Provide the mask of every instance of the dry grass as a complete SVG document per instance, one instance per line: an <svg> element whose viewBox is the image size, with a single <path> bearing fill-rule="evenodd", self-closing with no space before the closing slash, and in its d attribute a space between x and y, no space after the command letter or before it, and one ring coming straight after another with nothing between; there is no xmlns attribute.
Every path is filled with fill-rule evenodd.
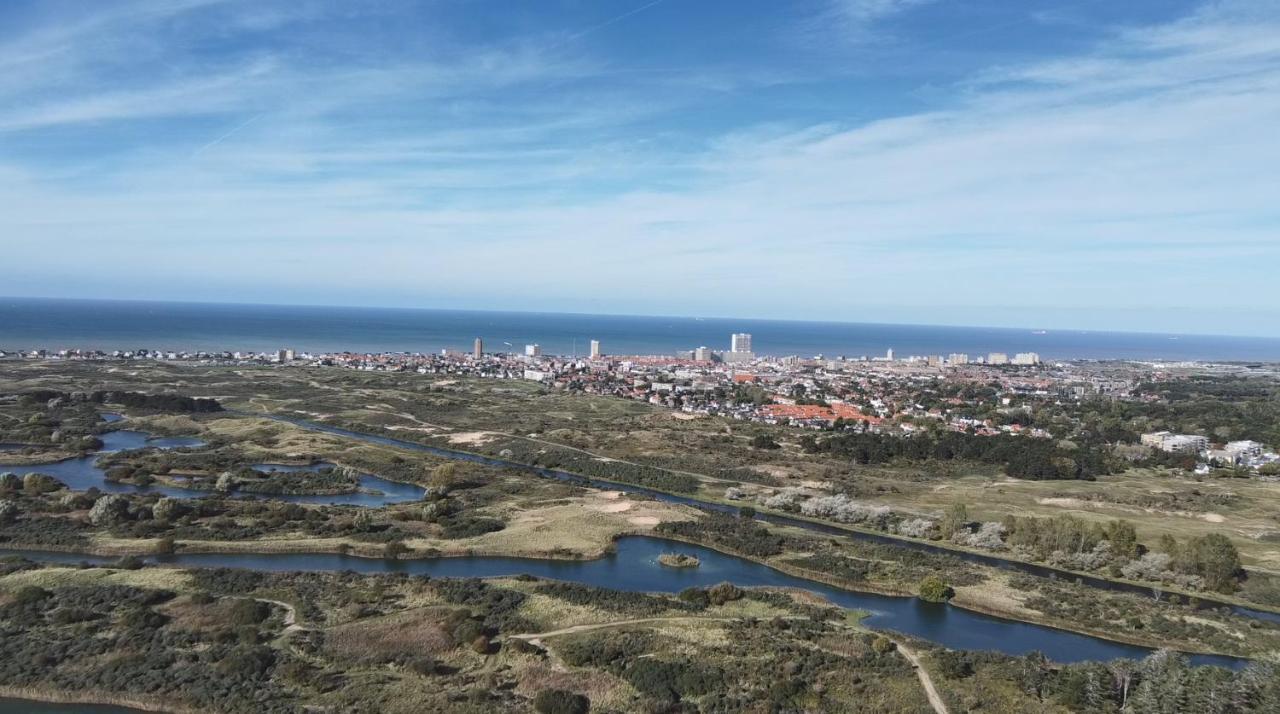
<svg viewBox="0 0 1280 714"><path fill-rule="evenodd" d="M378 661L407 653L437 655L450 651L455 647L455 642L442 623L455 608L441 608L432 607L411 610L381 617L360 620L331 628L326 631L326 646L332 654L341 658L368 661Z"/></svg>
<svg viewBox="0 0 1280 714"><path fill-rule="evenodd" d="M531 698L544 689L558 689L584 694L591 700L593 709L630 711L638 694L629 684L619 678L600 670L569 668L559 664L526 657L525 662L517 664L519 684L516 689L517 693Z"/></svg>
<svg viewBox="0 0 1280 714"><path fill-rule="evenodd" d="M695 519L696 512L686 507L653 501L630 501L626 510L616 510L620 501L594 491L579 497L560 499L544 503L507 503L491 508L489 512L506 520L506 527L502 530L471 538L453 540L415 539L407 544L416 549L435 548L446 554L510 555L525 557L565 556L566 552L589 558L602 556L616 537L623 534L649 533L657 523Z"/></svg>
<svg viewBox="0 0 1280 714"><path fill-rule="evenodd" d="M1165 533L1181 540L1210 533L1220 533L1231 538L1239 549L1246 566L1280 572L1280 543L1260 540L1267 534L1280 533L1280 525L1275 514L1280 511L1280 484L1251 479L1192 479L1147 469L1133 469L1122 474L1103 477L1096 481L1022 481L969 474L957 476L940 483L898 483L898 493L879 496L875 501L901 510L942 513L951 503L966 503L972 519L997 520L1006 515L1049 517L1066 514L1098 523L1122 518L1134 524L1142 541L1152 545ZM1122 501L1140 501L1143 497L1162 492L1189 493L1196 490L1205 497L1234 495L1233 503L1192 510L1146 508Z"/></svg>
<svg viewBox="0 0 1280 714"><path fill-rule="evenodd" d="M137 570L118 570L107 568L93 568L85 569L58 567L47 567L43 569L15 572L0 579L0 589L13 590L27 586L37 586L45 588L121 585L149 589L163 589L177 591L193 589L193 580L190 573L172 568L148 568Z"/></svg>
<svg viewBox="0 0 1280 714"><path fill-rule="evenodd" d="M1009 582L1010 575L1002 571L992 571L984 581L976 585L954 587L956 593L951 602L957 606L985 612L994 612L1017 618L1034 619L1041 617L1042 613L1024 606L1027 594L1012 587Z"/></svg>

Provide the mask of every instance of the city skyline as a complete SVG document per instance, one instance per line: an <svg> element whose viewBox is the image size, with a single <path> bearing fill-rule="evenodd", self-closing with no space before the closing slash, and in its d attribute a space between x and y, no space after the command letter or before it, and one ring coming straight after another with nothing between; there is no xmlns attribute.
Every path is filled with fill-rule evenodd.
<svg viewBox="0 0 1280 714"><path fill-rule="evenodd" d="M0 187L0 230L6 237L5 292L20 295L679 315L1280 336L1280 292L1268 272L1280 256L1274 203L1280 110L1280 7L1258 0L1109 3L989 2L959 5L923 0L834 0L800 7L768 3L567 3L484 14L458 7L187 0L169 3L13 2L0 9Z"/></svg>

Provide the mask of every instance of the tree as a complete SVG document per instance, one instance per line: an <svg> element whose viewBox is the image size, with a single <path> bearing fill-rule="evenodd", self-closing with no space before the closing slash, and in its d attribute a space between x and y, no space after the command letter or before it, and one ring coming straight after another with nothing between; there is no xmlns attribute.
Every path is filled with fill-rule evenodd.
<svg viewBox="0 0 1280 714"><path fill-rule="evenodd" d="M1121 693L1121 707L1122 711L1127 704L1130 690L1138 665L1135 661L1125 658L1118 658L1107 663L1107 667L1112 676L1114 687Z"/></svg>
<svg viewBox="0 0 1280 714"><path fill-rule="evenodd" d="M428 482L432 489L437 491L442 494L446 493L456 485L458 478L458 466L454 463L446 463L435 467L431 473Z"/></svg>
<svg viewBox="0 0 1280 714"><path fill-rule="evenodd" d="M922 579L919 586L919 597L924 600L930 602L946 602L954 596L954 590L938 577L934 575L930 575Z"/></svg>
<svg viewBox="0 0 1280 714"><path fill-rule="evenodd" d="M1116 520L1109 523L1106 528L1106 538L1111 544L1112 551L1115 555L1128 559L1132 559L1138 556L1139 546L1136 531L1131 523L1123 520Z"/></svg>
<svg viewBox="0 0 1280 714"><path fill-rule="evenodd" d="M966 527L969 522L969 518L966 506L961 503L955 503L950 506L939 524L943 538L949 538L956 532L962 528Z"/></svg>
<svg viewBox="0 0 1280 714"><path fill-rule="evenodd" d="M1242 566L1237 549L1227 537L1217 533L1212 533L1204 536L1193 538L1188 542L1180 555L1179 563L1182 568L1203 578L1206 588L1218 592L1233 592L1237 585L1237 578Z"/></svg>

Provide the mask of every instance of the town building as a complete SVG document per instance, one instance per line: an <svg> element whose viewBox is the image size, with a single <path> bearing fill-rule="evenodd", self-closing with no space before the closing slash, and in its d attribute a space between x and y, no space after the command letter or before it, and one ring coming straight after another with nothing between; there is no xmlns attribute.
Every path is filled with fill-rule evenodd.
<svg viewBox="0 0 1280 714"><path fill-rule="evenodd" d="M483 340L479 336L474 340L472 357L478 360L482 358L484 351Z"/></svg>
<svg viewBox="0 0 1280 714"><path fill-rule="evenodd" d="M599 359L602 355L600 341L594 339L590 341L590 359Z"/></svg>
<svg viewBox="0 0 1280 714"><path fill-rule="evenodd" d="M539 344L526 344L524 353L526 357L540 357L542 354L542 350Z"/></svg>
<svg viewBox="0 0 1280 714"><path fill-rule="evenodd" d="M1198 453L1207 449L1209 444L1207 437L1196 435L1174 434L1167 431L1142 434L1140 440L1141 444L1172 453Z"/></svg>
<svg viewBox="0 0 1280 714"><path fill-rule="evenodd" d="M987 360L987 364L992 365L1009 365L1009 359L1006 353L999 353L993 352L988 355Z"/></svg>

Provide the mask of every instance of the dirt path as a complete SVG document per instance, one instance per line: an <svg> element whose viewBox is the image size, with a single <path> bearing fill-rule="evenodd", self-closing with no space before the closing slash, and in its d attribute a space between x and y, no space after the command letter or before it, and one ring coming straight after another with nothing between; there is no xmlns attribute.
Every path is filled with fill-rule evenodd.
<svg viewBox="0 0 1280 714"><path fill-rule="evenodd" d="M507 636L508 639L520 639L536 645L541 645L541 639L550 637L639 624L694 622L729 622L743 619L739 617L694 617L662 617L621 620L598 623L577 625L550 631L539 633L516 634ZM797 616L783 619L808 619L803 617Z"/></svg>
<svg viewBox="0 0 1280 714"><path fill-rule="evenodd" d="M723 622L741 619L736 617L656 617L654 618L642 618L576 625L540 633L529 633L509 635L507 639L519 639L541 647L544 638L640 624L671 623L704 621ZM921 664L918 654L899 642L895 642L898 650L912 665L925 691L927 698L936 714L950 714L949 710L936 688L928 670ZM799 617L787 619L805 619Z"/></svg>
<svg viewBox="0 0 1280 714"><path fill-rule="evenodd" d="M936 714L950 714L942 698L938 692L928 671L920 662L917 654L899 642L896 647L912 665L925 691L926 695Z"/></svg>
<svg viewBox="0 0 1280 714"><path fill-rule="evenodd" d="M297 615L296 608L291 604L283 601L266 598L261 598L255 597L254 600L265 603L277 606L285 610L285 616L283 622L285 626L283 632L286 634L303 629L301 625L297 624Z"/></svg>

